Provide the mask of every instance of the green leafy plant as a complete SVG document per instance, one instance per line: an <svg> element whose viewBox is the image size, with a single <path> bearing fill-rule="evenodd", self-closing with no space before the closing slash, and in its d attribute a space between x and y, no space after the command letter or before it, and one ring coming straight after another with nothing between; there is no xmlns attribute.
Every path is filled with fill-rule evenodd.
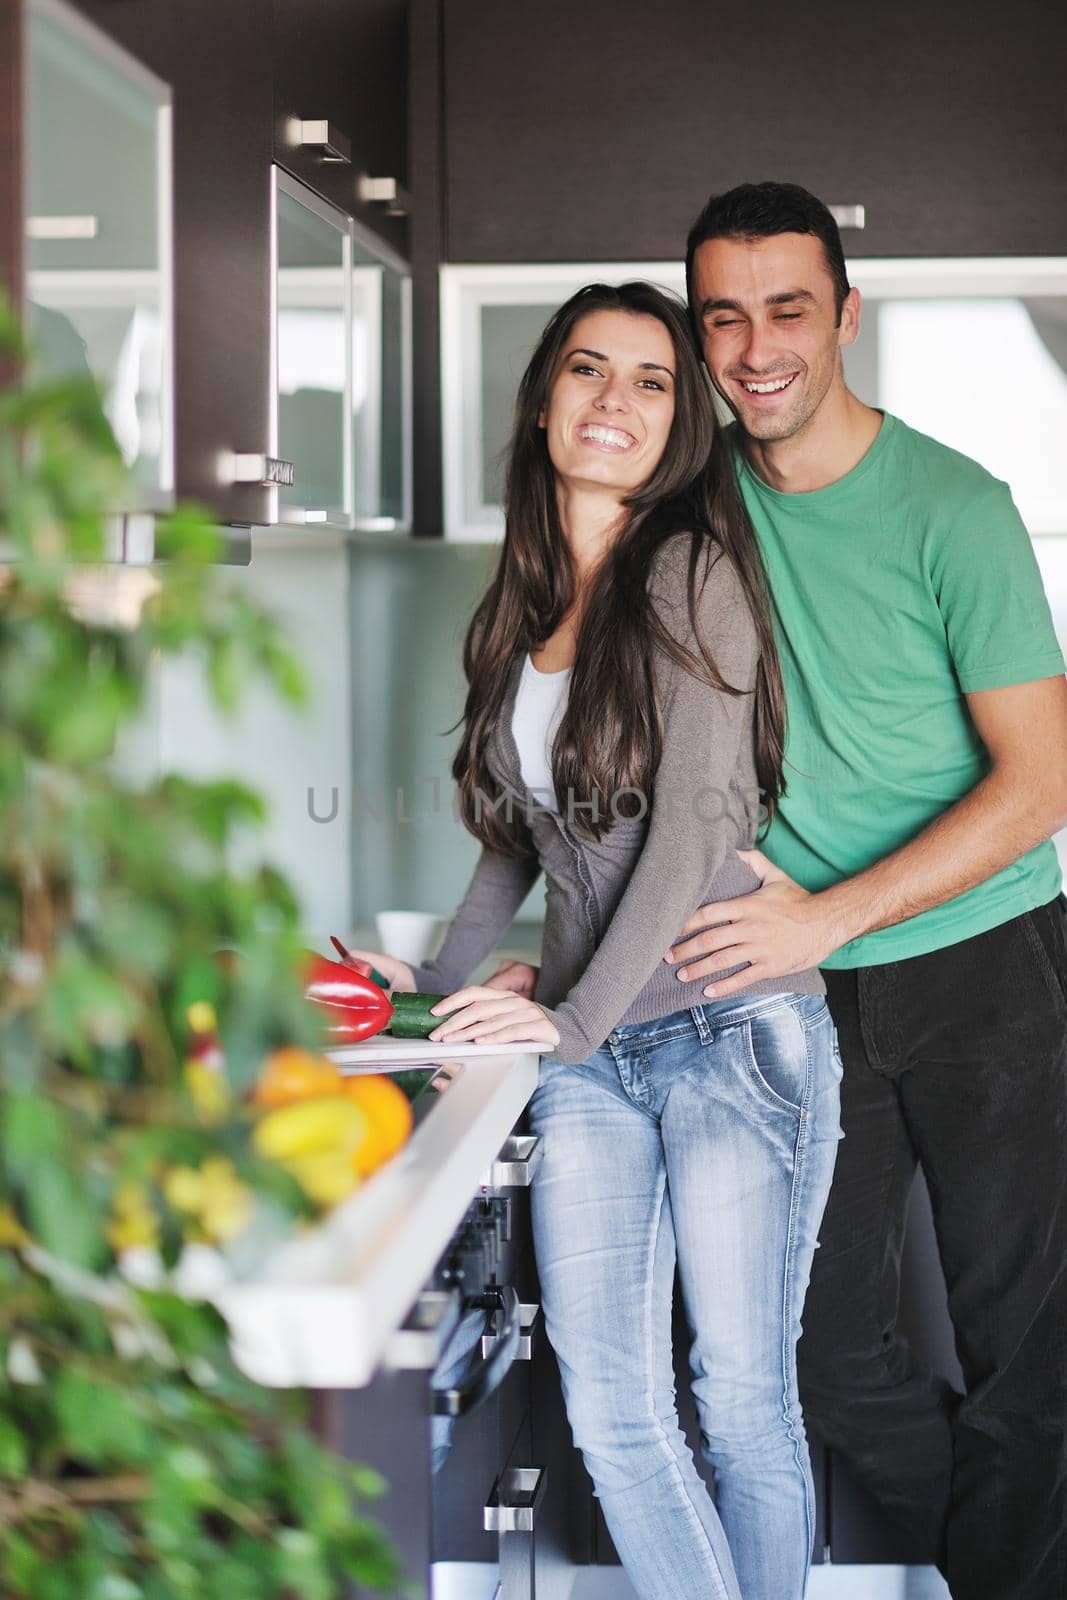
<svg viewBox="0 0 1067 1600"><path fill-rule="evenodd" d="M118 625L105 602L137 579L101 564L106 510L122 503L127 479L92 385L31 379L0 393L0 944L0 1591L9 1600L323 1599L396 1584L396 1562L365 1507L382 1487L373 1474L332 1457L308 1432L303 1396L264 1390L245 1380L230 1360L225 1322L209 1304L179 1296L167 1271L191 1248L226 1247L256 1215L290 1228L308 1207L292 1179L254 1154L240 1096L272 1046L314 1042L297 981L298 905L283 879L268 867L240 877L227 867L228 841L262 816L260 800L236 782L195 783L171 775L141 787L116 777L115 739L142 709L150 663L157 652L198 652L219 705L233 709L247 680L265 676L291 700L302 694L300 671L271 622L214 578L215 535L206 517L186 509L167 520L137 625ZM232 1093L207 1094L187 1066L189 1008L206 1001L217 1015ZM14 319L0 305L0 349L20 353Z"/></svg>

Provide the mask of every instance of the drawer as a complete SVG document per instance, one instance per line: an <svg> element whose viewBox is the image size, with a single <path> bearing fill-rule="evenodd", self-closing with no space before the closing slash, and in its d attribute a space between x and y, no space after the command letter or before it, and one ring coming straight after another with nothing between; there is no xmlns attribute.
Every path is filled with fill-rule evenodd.
<svg viewBox="0 0 1067 1600"><path fill-rule="evenodd" d="M529 1361L516 1361L493 1395L474 1412L451 1423L451 1419L434 1419L435 1454L440 1464L433 1478L432 1550L434 1560L492 1562L496 1557L496 1537L483 1527L483 1508L490 1490L524 1433L528 1436L531 1389ZM441 1459L447 1437L447 1454Z"/></svg>

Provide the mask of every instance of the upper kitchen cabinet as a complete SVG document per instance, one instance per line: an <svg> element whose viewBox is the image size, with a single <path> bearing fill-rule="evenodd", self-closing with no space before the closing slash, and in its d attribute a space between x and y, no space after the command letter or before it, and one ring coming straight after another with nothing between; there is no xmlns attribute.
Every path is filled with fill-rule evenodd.
<svg viewBox="0 0 1067 1600"><path fill-rule="evenodd" d="M277 163L333 204L358 219L404 257L407 253L407 205L406 100L407 6L404 0L274 0L274 153ZM369 179L394 179L398 201L374 198Z"/></svg>
<svg viewBox="0 0 1067 1600"><path fill-rule="evenodd" d="M292 466L292 481L279 489L279 521L285 524L381 532L407 531L411 518L410 331L410 275L406 264L376 236L279 168L275 169L276 245L276 412L273 431L280 458Z"/></svg>
<svg viewBox="0 0 1067 1600"><path fill-rule="evenodd" d="M171 172L171 99L169 87L60 0L30 0L25 17L24 136L25 272L26 321L38 370L51 377L94 377L113 431L131 475L130 503L115 510L162 509L171 503L173 487Z"/></svg>
<svg viewBox="0 0 1067 1600"><path fill-rule="evenodd" d="M843 235L851 256L1061 255L1067 252L1067 147L1062 128L1063 65L1067 48L1067 8L1030 0L1009 7L1000 0L907 0L858 12L851 0L826 0L801 12L784 0L768 0L757 8L684 0L654 8L612 0L543 0L536 6L487 6L480 0L449 0L442 6L446 260L459 263L677 259L694 216L710 192L770 177L802 183L831 203L866 207L866 229Z"/></svg>
<svg viewBox="0 0 1067 1600"><path fill-rule="evenodd" d="M383 532L410 531L412 519L412 289L410 268L367 230L354 222L351 229L351 441L353 456L353 524L358 530Z"/></svg>
<svg viewBox="0 0 1067 1600"><path fill-rule="evenodd" d="M281 522L348 526L352 503L350 457L346 442L351 393L349 264L350 260L349 218L279 170L276 176L276 261L277 431L279 455L293 465L293 482L279 490Z"/></svg>
<svg viewBox="0 0 1067 1600"><path fill-rule="evenodd" d="M272 41L269 8L253 0L78 0L78 9L171 85L173 97L173 227L175 350L175 485L177 496L202 502L224 523L255 524L273 520L277 491L262 481L234 482L233 458L270 455L273 402L271 357L272 261L271 249ZM108 161L121 162L122 152L109 152ZM244 475L255 470L245 461Z"/></svg>
<svg viewBox="0 0 1067 1600"><path fill-rule="evenodd" d="M368 179L393 179L406 203L406 0L103 0L101 0L72 0L79 12L173 89L174 478L176 494L205 504L224 524L271 525L301 506L350 528L362 512L372 525L404 525L406 427L406 219L385 201L369 199ZM279 281L273 206L275 162L314 195L335 207L348 240L327 259L286 262ZM299 315L323 329L331 304L345 313L334 330L342 342L315 368L323 348L286 354L287 374L280 392L276 340L277 290L289 294L287 329ZM126 185L137 139L127 139L97 159L80 126L67 134L116 186ZM356 217L365 232L381 293L373 295L358 241L347 219ZM301 440L300 462L279 444L279 430ZM306 474L303 485L287 482L289 460ZM360 363L380 357L378 369L361 375ZM11 255L0 239L0 262Z"/></svg>

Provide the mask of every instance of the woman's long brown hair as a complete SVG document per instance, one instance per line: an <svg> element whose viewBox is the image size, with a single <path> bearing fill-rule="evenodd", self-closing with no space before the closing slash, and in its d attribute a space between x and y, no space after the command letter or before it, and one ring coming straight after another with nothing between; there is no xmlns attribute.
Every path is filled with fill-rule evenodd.
<svg viewBox="0 0 1067 1600"><path fill-rule="evenodd" d="M784 787L782 772L785 718L783 689L761 559L736 480L728 443L715 418L711 390L692 344L685 306L651 284L634 282L617 287L594 283L575 294L550 319L520 383L509 450L505 499L506 531L498 569L468 628L463 657L468 686L461 743L453 764L463 822L483 843L504 854L524 854L524 845L491 803L499 790L486 762L488 740L501 712L511 667L519 655L535 649L553 634L578 597L578 577L559 515L555 475L540 417L547 404L561 357L576 322L593 312L612 310L654 317L666 326L675 354L675 413L666 446L651 476L624 501L625 517L608 553L582 589L580 621L568 703L553 744L552 763L556 792L570 797L575 826L600 839L627 808L619 793L632 788L651 800L662 748L654 665L656 646L721 692L745 692L725 682L696 623L698 581L707 573L712 538L736 567L758 634L760 656L755 694L756 771L768 820ZM679 647L658 617L647 592L652 560L665 540L680 532L692 533L688 600L699 656Z"/></svg>

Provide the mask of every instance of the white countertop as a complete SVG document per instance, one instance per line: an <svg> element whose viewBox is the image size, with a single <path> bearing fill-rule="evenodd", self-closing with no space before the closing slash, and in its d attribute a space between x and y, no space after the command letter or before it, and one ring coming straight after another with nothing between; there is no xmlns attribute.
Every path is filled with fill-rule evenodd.
<svg viewBox="0 0 1067 1600"><path fill-rule="evenodd" d="M333 1048L325 1052L338 1067L351 1072L381 1071L383 1064L419 1066L471 1059L486 1059L501 1056L501 1045L445 1042L432 1044L425 1040L396 1039L379 1036L354 1045ZM505 1048L508 1055L522 1056L550 1054L543 1045L535 1043L510 1043Z"/></svg>
<svg viewBox="0 0 1067 1600"><path fill-rule="evenodd" d="M387 1355L390 1342L426 1282L471 1200L488 1179L489 1169L537 1085L537 1046L518 1047L505 1055L486 1046L429 1046L423 1041L383 1040L330 1053L339 1064L370 1069L374 1060L418 1064L445 1063L450 1082L402 1151L317 1226L282 1250L272 1261L268 1278L221 1288L213 1297L230 1322L234 1359L247 1376L268 1386L340 1388L364 1386Z"/></svg>

